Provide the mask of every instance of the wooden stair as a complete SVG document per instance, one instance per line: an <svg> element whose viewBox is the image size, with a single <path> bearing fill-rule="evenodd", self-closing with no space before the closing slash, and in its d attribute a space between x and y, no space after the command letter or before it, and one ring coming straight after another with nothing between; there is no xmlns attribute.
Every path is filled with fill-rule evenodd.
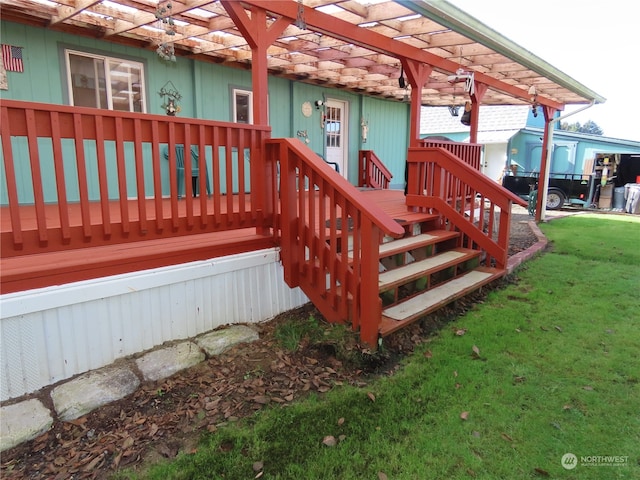
<svg viewBox="0 0 640 480"><path fill-rule="evenodd" d="M505 274L505 270L481 266L480 251L461 247L459 232L434 229L432 223L416 218L416 223L409 221L404 225L406 233L404 237L394 240L388 240L380 245L379 293L383 303L382 316L379 326L380 336L384 337L467 295L496 280Z"/></svg>
<svg viewBox="0 0 640 480"><path fill-rule="evenodd" d="M438 286L402 301L383 310L380 328L380 333L383 337L392 333L420 318L429 314L499 278L503 276L504 272L494 268L479 267L475 269Z"/></svg>
<svg viewBox="0 0 640 480"><path fill-rule="evenodd" d="M381 238L376 259L370 247L364 255L363 244L366 240L358 223L347 216L347 225L342 225L342 217L338 215L321 217L316 226L318 231L325 230L323 235L314 236L314 241L321 239L323 251L317 252L315 248L309 248L299 255L305 260L295 280L328 321L338 323L351 323L355 329L359 329L362 341L375 348L379 339L408 325L504 276L505 269L488 267L497 263L486 251L474 248L469 232L463 234L456 230L452 220L444 221L440 214L424 209L408 207L402 191L380 190L368 190L362 192L403 229L386 228L395 235L401 234L400 239L389 235ZM366 279L354 277L364 271L371 276ZM354 255L358 255L358 262L354 261ZM379 303L375 298L377 292Z"/></svg>

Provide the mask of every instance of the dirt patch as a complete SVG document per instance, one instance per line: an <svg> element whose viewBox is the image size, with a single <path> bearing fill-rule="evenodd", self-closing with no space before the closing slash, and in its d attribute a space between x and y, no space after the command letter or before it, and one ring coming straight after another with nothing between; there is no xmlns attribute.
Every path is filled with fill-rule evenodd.
<svg viewBox="0 0 640 480"><path fill-rule="evenodd" d="M137 467L195 449L201 435L248 416L268 405L286 404L300 399L311 392L322 394L337 386L348 384L363 387L378 376L391 374L399 366L399 360L436 331L483 299L487 291L478 292L386 338L384 353L372 353L358 345L356 336L346 331L342 340L312 341L303 339L296 353L283 349L274 334L281 323L307 321L310 315L322 318L313 306L307 306L281 315L269 322L256 325L261 339L250 344L239 345L220 355L162 381L145 383L131 396L103 407L79 419L69 422L56 421L52 429L39 437L2 453L1 473L3 479L105 479L123 467ZM529 214L513 215L509 255L525 250L538 240L528 226ZM511 280L507 279L489 288L499 288ZM321 322L323 329L335 328Z"/></svg>
<svg viewBox="0 0 640 480"><path fill-rule="evenodd" d="M527 214L524 208L521 209L524 212L520 212L519 208L514 207L512 214L510 229L510 239L508 252L508 256L510 257L532 246L537 242L537 238L530 228L529 223L534 218Z"/></svg>

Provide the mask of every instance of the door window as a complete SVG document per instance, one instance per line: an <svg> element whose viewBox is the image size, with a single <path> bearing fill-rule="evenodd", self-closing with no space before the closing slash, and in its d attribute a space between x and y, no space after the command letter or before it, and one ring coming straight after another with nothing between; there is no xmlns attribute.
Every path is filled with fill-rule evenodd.
<svg viewBox="0 0 640 480"><path fill-rule="evenodd" d="M336 107L326 107L326 120L325 124L326 138L326 143L327 147L341 147L341 109Z"/></svg>

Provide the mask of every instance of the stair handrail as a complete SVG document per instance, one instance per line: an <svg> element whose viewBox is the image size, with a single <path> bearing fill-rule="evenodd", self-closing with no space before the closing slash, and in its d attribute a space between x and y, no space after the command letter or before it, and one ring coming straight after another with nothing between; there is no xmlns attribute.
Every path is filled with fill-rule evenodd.
<svg viewBox="0 0 640 480"><path fill-rule="evenodd" d="M408 207L436 210L446 218L442 223L443 227L449 228L453 226L464 234L461 240L462 246L473 248L477 246L486 252L485 265L489 266L493 264L498 268L504 269L507 264L511 210L513 202L526 207L526 202L491 179L485 176L444 148L436 147L417 148L409 148L407 163L408 167L407 202Z"/></svg>
<svg viewBox="0 0 640 480"><path fill-rule="evenodd" d="M271 190L272 200L264 203L274 206L274 233L280 247L285 280L290 287L300 287L328 321L341 323L350 322L354 330L359 329L362 341L372 347L377 345L382 306L378 293L378 281L379 245L384 235L398 238L404 235L404 229L377 205L365 198L364 194L339 174L303 143L296 139L281 138L265 140L265 159L270 179L266 188Z"/></svg>
<svg viewBox="0 0 640 480"><path fill-rule="evenodd" d="M381 189L389 189L390 181L393 176L389 170L384 164L381 159L377 156L373 150L359 150L358 181L358 186L363 187Z"/></svg>

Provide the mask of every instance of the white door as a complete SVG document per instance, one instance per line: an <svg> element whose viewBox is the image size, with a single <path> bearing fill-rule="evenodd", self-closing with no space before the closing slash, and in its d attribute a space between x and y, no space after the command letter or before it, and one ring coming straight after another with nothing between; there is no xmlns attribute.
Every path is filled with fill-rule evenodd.
<svg viewBox="0 0 640 480"><path fill-rule="evenodd" d="M325 142L326 148L325 153L326 157L326 161L338 166L339 172L342 176L347 177L348 167L347 163L348 155L348 140L347 136L348 128L348 103L344 101L328 99L325 104Z"/></svg>

